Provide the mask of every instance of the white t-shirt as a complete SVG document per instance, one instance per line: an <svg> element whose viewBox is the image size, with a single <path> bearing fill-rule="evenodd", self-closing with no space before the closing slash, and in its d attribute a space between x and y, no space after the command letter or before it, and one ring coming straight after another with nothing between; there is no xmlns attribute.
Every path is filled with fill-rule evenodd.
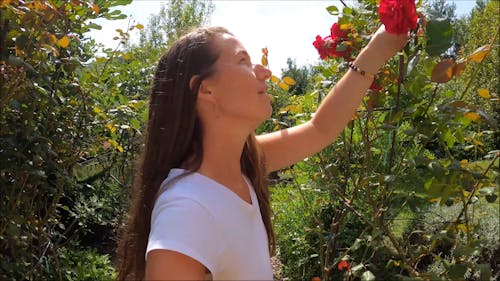
<svg viewBox="0 0 500 281"><path fill-rule="evenodd" d="M174 178L188 171L181 169L172 169L160 188L160 194L155 203L151 219L151 227L146 254L154 249L167 249L182 253L202 263L212 274L213 280L273 280L266 230L262 220L257 197L249 180L245 178L251 195L252 205L246 202L228 188L199 173L193 173L170 182Z"/></svg>

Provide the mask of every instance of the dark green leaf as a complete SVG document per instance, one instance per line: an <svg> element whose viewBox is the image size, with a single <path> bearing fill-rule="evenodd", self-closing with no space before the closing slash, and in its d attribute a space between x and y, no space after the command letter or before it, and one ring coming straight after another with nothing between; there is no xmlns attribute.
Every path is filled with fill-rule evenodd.
<svg viewBox="0 0 500 281"><path fill-rule="evenodd" d="M429 55L434 56L439 55L446 51L450 47L452 42L453 31L450 19L438 19L429 21L426 27L427 42L426 51Z"/></svg>
<svg viewBox="0 0 500 281"><path fill-rule="evenodd" d="M464 275L467 270L467 266L460 264L453 264L449 269L449 274L448 276L453 280L455 280L464 279Z"/></svg>
<svg viewBox="0 0 500 281"><path fill-rule="evenodd" d="M490 264L478 264L477 267L479 270L481 274L480 280L483 281L490 281L491 279L491 268Z"/></svg>

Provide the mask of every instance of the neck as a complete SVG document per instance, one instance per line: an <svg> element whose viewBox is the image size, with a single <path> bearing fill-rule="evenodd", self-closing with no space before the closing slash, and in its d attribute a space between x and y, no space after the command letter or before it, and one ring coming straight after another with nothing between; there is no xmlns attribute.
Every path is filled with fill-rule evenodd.
<svg viewBox="0 0 500 281"><path fill-rule="evenodd" d="M222 183L231 184L241 183L243 181L240 160L244 146L249 134L248 131L242 130L234 130L235 127L227 127L225 128L217 127L205 128L203 136L203 159L200 167L199 172L209 177Z"/></svg>

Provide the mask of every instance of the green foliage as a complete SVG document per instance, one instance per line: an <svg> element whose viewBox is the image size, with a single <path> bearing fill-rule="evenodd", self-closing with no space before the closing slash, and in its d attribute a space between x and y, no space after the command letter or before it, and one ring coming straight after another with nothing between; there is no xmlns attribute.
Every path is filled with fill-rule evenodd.
<svg viewBox="0 0 500 281"><path fill-rule="evenodd" d="M58 249L58 256L60 267L60 276L62 280L75 281L95 281L93 280L111 281L116 279L116 273L107 255L101 255L92 250L75 251L75 250L68 251L66 248ZM53 276L55 280L58 277Z"/></svg>
<svg viewBox="0 0 500 281"><path fill-rule="evenodd" d="M316 156L294 166L289 173L298 175L302 182L288 185L321 190L324 197L313 204L300 206L301 214L311 214L308 220L290 211L279 202L274 204L286 210L275 217L280 253L287 276L292 280L302 280L321 275L322 280L426 280L478 280L497 275L499 271L494 263L498 239L498 230L480 225L484 223L498 225L497 218L479 215L490 212L498 215L498 210L491 211L489 206L479 202L497 202L498 192L498 144L492 141L498 130L494 107L498 98L489 81L498 77L497 73L489 72L482 83L478 82L484 71L498 69L497 43L498 37L498 18L487 12L498 7L498 1L488 2L477 12L457 25L452 7L439 0L433 7L441 16L431 17L422 35L416 35L405 48L401 56L389 61L380 72L378 83L383 89L369 91L357 113L337 141ZM299 124L311 116L321 99L340 78L345 68L341 61L330 59L316 66L317 73L311 79L312 88L300 100L293 96L282 98L279 89L271 88L273 94L278 97L280 109L273 114L273 119L286 127ZM374 1L360 1L356 8L327 7L328 12L341 14L341 24L350 24L358 34L370 34L376 29L378 22ZM470 29L476 20L475 32L483 34L474 41L469 35L457 36L454 32ZM486 20L485 12L490 18L492 29L483 33L478 24ZM317 236L311 241L304 229L314 229ZM337 268L340 261L348 262L351 271ZM366 37L352 38L362 46L366 42ZM458 48L457 40L464 38L465 48ZM433 221L437 217L447 217L439 223ZM297 200L289 200L288 205L295 206ZM398 80L399 73L405 73L402 80ZM288 200L281 197L273 200Z"/></svg>
<svg viewBox="0 0 500 281"><path fill-rule="evenodd" d="M302 95L309 91L311 87L309 84L310 78L312 74L312 70L305 66L297 67L296 62L290 58L287 59L287 68L282 69L282 76L292 78L296 81L296 85L290 86L289 93L294 94Z"/></svg>
<svg viewBox="0 0 500 281"><path fill-rule="evenodd" d="M139 45L145 47L149 46L154 49L163 49L170 45L178 38L195 27L204 25L212 13L214 8L212 1L200 0L168 0L166 6L162 6L159 13L150 17L147 29L141 31Z"/></svg>
<svg viewBox="0 0 500 281"><path fill-rule="evenodd" d="M279 256L283 266L283 275L289 277L293 277L303 280L310 280L312 277L320 274L319 267L319 255L322 251L323 230L320 227L322 223L312 221L319 220L318 216L322 203L326 198L325 194L311 186L293 184L291 185L277 185L272 188L274 219L274 227L277 234Z"/></svg>
<svg viewBox="0 0 500 281"><path fill-rule="evenodd" d="M128 44L130 30L145 28L140 24L132 24L125 30L118 29L116 38L118 47L114 50L100 47L84 35L89 29L101 29L93 20L100 18L111 19L126 18L115 6L130 4L130 0L79 1L14 1L3 1L0 5L0 186L0 196L4 203L0 207L0 280L113 280L115 274L107 256L96 253L113 253L117 232L121 225L122 215L128 204L128 189L132 183L135 160L140 152L147 113L146 109L149 87L161 49ZM192 15L190 25L205 21L208 13ZM183 14L186 18L192 10L184 10ZM189 3L205 7L206 3L195 4Z"/></svg>

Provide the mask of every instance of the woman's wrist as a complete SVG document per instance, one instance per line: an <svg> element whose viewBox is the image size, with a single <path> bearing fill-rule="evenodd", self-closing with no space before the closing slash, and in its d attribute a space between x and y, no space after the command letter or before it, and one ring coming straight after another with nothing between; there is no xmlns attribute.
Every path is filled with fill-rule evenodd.
<svg viewBox="0 0 500 281"><path fill-rule="evenodd" d="M374 75L376 75L380 69L386 61L386 60L376 48L374 48L369 44L363 49L357 57L357 58L351 63L361 71Z"/></svg>

